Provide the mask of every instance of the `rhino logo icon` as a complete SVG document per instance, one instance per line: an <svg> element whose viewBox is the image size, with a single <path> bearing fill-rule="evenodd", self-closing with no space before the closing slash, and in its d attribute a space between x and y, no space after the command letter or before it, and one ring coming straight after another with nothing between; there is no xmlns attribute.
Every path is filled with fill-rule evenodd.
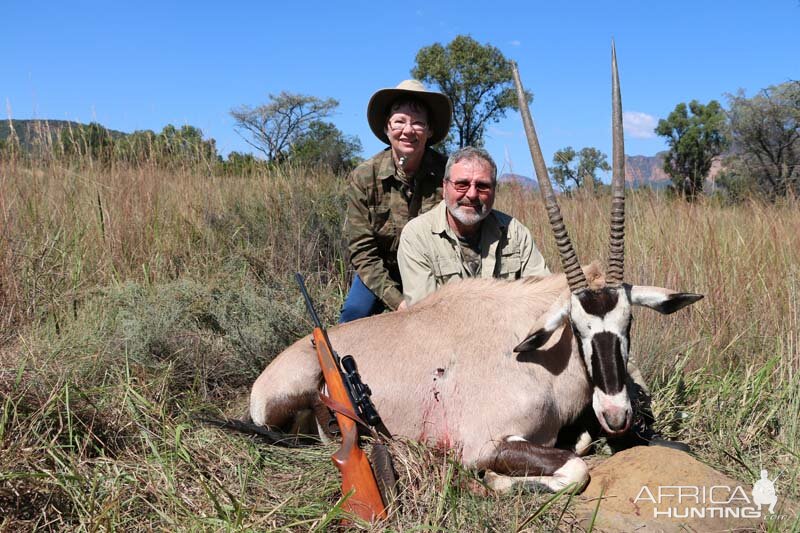
<svg viewBox="0 0 800 533"><path fill-rule="evenodd" d="M774 508L777 502L777 496L774 484L774 480L770 480L768 477L768 471L763 468L760 472L760 479L755 482L752 491L753 503L757 505L761 511L761 505L768 505L769 514L774 514Z"/></svg>

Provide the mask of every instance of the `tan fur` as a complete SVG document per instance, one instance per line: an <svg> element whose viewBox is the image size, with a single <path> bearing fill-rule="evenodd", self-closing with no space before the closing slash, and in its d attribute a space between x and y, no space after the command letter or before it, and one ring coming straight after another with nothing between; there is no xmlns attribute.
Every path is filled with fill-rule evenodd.
<svg viewBox="0 0 800 533"><path fill-rule="evenodd" d="M561 427L573 420L590 400L591 388L569 327L555 333L546 350L517 355L512 350L559 297L567 293L564 275L510 281L473 279L449 284L404 312L387 313L330 328L330 341L341 356L351 354L356 358L363 381L371 386L374 402L386 425L393 434L461 450L463 463L471 467L508 435L519 435L537 445L552 446ZM256 381L252 389L250 413L256 424L283 424L281 406L318 389L322 377L309 337L305 337L277 356ZM587 277L595 282L603 277L597 264L586 267Z"/></svg>

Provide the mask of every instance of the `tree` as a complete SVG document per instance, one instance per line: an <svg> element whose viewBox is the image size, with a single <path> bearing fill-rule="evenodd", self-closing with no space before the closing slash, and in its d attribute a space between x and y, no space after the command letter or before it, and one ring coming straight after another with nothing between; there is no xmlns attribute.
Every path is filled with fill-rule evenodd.
<svg viewBox="0 0 800 533"><path fill-rule="evenodd" d="M744 92L740 90L736 95L728 95L730 105L729 116L733 155L726 160L726 165L742 178L752 180L758 188L772 198L800 193L800 81L791 81L775 86L770 86L751 99L746 98Z"/></svg>
<svg viewBox="0 0 800 533"><path fill-rule="evenodd" d="M411 72L413 77L438 88L451 99L453 106L453 118L457 139L449 138L447 143L460 148L467 146L482 146L486 126L503 118L507 109L519 109L513 85L511 64L498 49L488 44L482 45L469 36L459 35L445 47L438 43L420 49L416 56L416 65ZM533 96L528 95L529 102Z"/></svg>
<svg viewBox="0 0 800 533"><path fill-rule="evenodd" d="M108 163L112 160L114 151L114 140L110 132L99 123L92 122L87 125L71 125L61 130L60 137L61 153L70 158L82 159L87 158L104 163Z"/></svg>
<svg viewBox="0 0 800 533"><path fill-rule="evenodd" d="M575 188L585 188L593 193L596 187L598 170L609 172L611 168L607 161L607 156L598 149L591 147L586 147L577 152L570 146L554 152L553 161L555 166L548 168L552 177L562 190L570 189L569 181L573 183Z"/></svg>
<svg viewBox="0 0 800 533"><path fill-rule="evenodd" d="M730 203L738 203L752 197L754 193L758 193L756 182L743 172L736 161L726 161L722 170L716 175L715 180L716 187L715 194L724 199Z"/></svg>
<svg viewBox="0 0 800 533"><path fill-rule="evenodd" d="M310 124L328 117L338 105L338 101L331 98L323 100L313 96L289 93L285 91L276 96L269 94L270 102L254 108L245 105L231 111L231 116L235 119L237 131L247 133L252 139L242 136L250 145L264 154L269 161L281 161L287 156L291 145L308 130Z"/></svg>
<svg viewBox="0 0 800 533"><path fill-rule="evenodd" d="M215 139L203 139L203 131L191 125L184 125L179 129L171 124L167 124L158 135L151 130L138 131L116 140L115 151L117 160L133 164L151 163L166 167L204 165L209 167L216 164L219 158Z"/></svg>
<svg viewBox="0 0 800 533"><path fill-rule="evenodd" d="M155 139L155 145L157 152L157 158L162 165L180 165L204 163L209 165L218 159L215 139L204 140L202 130L186 124L179 129L169 123Z"/></svg>
<svg viewBox="0 0 800 533"><path fill-rule="evenodd" d="M241 153L234 151L230 152L226 161L221 161L218 166L220 173L224 175L243 177L251 177L255 175L259 172L267 169L268 165L265 161L258 159L250 153Z"/></svg>
<svg viewBox="0 0 800 533"><path fill-rule="evenodd" d="M704 105L693 99L688 106L684 103L679 103L666 119L661 119L654 131L660 136L666 137L667 143L670 149L664 161L664 171L670 175L675 187L691 200L702 190L703 182L711 167L714 158L718 156L727 145L727 139L724 133L726 117L719 103L715 99Z"/></svg>
<svg viewBox="0 0 800 533"><path fill-rule="evenodd" d="M0 143L0 161L16 161L19 157L21 153L21 147L19 137L16 132L16 131L10 118L8 128L9 132L7 137Z"/></svg>
<svg viewBox="0 0 800 533"><path fill-rule="evenodd" d="M345 135L332 123L320 121L312 121L308 126L306 130L296 138L289 151L288 156L290 160L311 164L323 164L328 166L335 172L347 171L355 167L359 161L358 154L361 150L361 144L358 138L354 136Z"/></svg>
<svg viewBox="0 0 800 533"><path fill-rule="evenodd" d="M158 135L151 130L138 130L118 141L116 147L116 156L118 160L131 164L152 163L156 162L155 150Z"/></svg>

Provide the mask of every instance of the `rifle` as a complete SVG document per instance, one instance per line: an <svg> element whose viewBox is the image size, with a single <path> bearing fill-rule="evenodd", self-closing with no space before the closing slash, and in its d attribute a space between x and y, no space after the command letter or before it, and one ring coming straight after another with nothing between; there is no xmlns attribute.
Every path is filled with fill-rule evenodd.
<svg viewBox="0 0 800 533"><path fill-rule="evenodd" d="M329 395L320 394L320 399L334 412L342 438L341 447L331 456L342 477L342 493L351 496L344 501L343 508L366 520L385 519L387 515L384 500L379 485L383 487L387 496L393 491L395 481L390 457L385 445L378 443L373 446L373 453L379 477L375 475L366 454L360 447L359 424L379 440L378 434L372 427L381 428L383 433L387 433L375 408L370 399L371 392L368 386L361 381L355 360L351 354L340 359L332 347L326 330L322 325L315 311L301 275L296 273L296 279L315 327L313 331L313 341Z"/></svg>

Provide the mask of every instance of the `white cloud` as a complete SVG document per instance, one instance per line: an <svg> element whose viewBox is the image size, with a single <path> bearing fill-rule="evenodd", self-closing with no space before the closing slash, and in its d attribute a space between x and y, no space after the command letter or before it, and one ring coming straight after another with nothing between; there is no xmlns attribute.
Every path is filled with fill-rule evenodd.
<svg viewBox="0 0 800 533"><path fill-rule="evenodd" d="M513 40L508 43L512 46L517 47L521 45L521 41L519 40Z"/></svg>
<svg viewBox="0 0 800 533"><path fill-rule="evenodd" d="M657 122L656 118L643 112L631 111L625 111L623 114L623 126L626 134L634 138L641 139L648 139L657 137L654 131Z"/></svg>
<svg viewBox="0 0 800 533"><path fill-rule="evenodd" d="M503 130L494 126L488 126L487 131L488 134L493 137L511 137L515 135L515 131Z"/></svg>

